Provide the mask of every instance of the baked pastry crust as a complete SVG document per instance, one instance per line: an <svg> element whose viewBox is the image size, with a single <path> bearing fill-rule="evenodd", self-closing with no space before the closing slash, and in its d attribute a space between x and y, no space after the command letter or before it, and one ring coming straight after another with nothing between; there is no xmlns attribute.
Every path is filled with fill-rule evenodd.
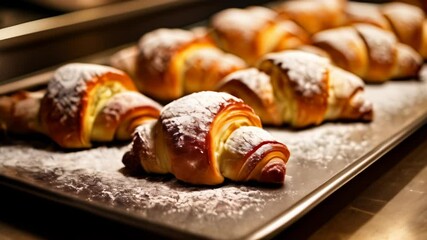
<svg viewBox="0 0 427 240"><path fill-rule="evenodd" d="M218 46L226 51L234 54L242 58L250 65L255 65L258 60L266 53L279 51L294 48L298 46L309 42L309 36L303 29L292 21L278 18L278 14L272 10L264 7L256 6L252 6L244 9L231 8L222 11L214 15L211 20L212 34Z"/></svg>
<svg viewBox="0 0 427 240"><path fill-rule="evenodd" d="M419 71L422 65L422 57L414 50L405 44L399 43L394 34L390 32L369 24L363 24L359 23L351 26L343 27L322 31L313 35L313 45L327 52L333 63L340 67L357 75L367 81L374 82L383 82L394 78L411 77L417 77Z"/></svg>
<svg viewBox="0 0 427 240"><path fill-rule="evenodd" d="M242 99L254 108L255 112L259 115L264 123L276 125L288 124L294 127L304 127L312 125L317 125L328 120L346 120L369 121L373 119L373 111L372 104L363 97L364 85L362 80L355 75L332 65L328 59L314 54L298 50L288 50L282 52L266 54L260 62L258 68L236 71L225 78L222 84L218 86L218 90L228 92Z"/></svg>
<svg viewBox="0 0 427 240"><path fill-rule="evenodd" d="M131 150L124 155L123 162L128 169L142 169L147 172L156 173L171 173L178 179L188 183L197 184L213 185L222 183L227 178L236 181L248 181L253 180L262 182L283 183L286 171L285 165L289 157L289 151L285 145L276 141L270 134L261 128L261 121L252 109L241 100L226 93L212 92L201 92L188 95L172 102L164 107L158 121L153 121L139 127L135 133Z"/></svg>
<svg viewBox="0 0 427 240"><path fill-rule="evenodd" d="M245 62L234 55L225 53L214 45L208 34L207 30L198 28L191 31L180 29L171 29L161 28L145 34L140 39L137 47L133 46L122 50L112 56L111 61L112 65L129 73L133 78L138 88L142 93L161 101L171 101L189 93L212 89L224 76L236 70L246 67Z"/></svg>
<svg viewBox="0 0 427 240"><path fill-rule="evenodd" d="M136 126L150 119L155 119L159 116L161 105L139 93L129 76L119 70L105 66L92 64L70 63L57 69L44 92L30 93L32 92L18 93L9 97L3 97L0 101L0 111L5 113L0 118L0 122L5 123L1 126L9 132L25 133L38 132L47 135L63 148L85 148L90 147L92 141L108 142L115 139L122 140L130 140Z"/></svg>

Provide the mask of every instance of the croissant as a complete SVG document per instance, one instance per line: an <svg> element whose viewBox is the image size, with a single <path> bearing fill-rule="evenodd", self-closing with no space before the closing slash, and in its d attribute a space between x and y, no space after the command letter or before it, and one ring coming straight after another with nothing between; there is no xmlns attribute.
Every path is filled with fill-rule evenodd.
<svg viewBox="0 0 427 240"><path fill-rule="evenodd" d="M353 24L355 25L325 30L317 33L312 37L313 45L325 51L330 57L333 63L340 67L357 75L367 81L376 82L383 82L395 78L400 78L413 77L417 76L422 64L422 58L417 52L407 45L398 42L395 36L390 32L369 24Z"/></svg>
<svg viewBox="0 0 427 240"><path fill-rule="evenodd" d="M258 6L252 6L244 9L230 8L222 11L214 15L211 22L212 32L213 37L219 47L242 58L250 65L254 65L258 59L266 53L279 51L296 47L305 44L309 43L309 36L304 30L292 21L279 19L277 13L267 8Z"/></svg>
<svg viewBox="0 0 427 240"><path fill-rule="evenodd" d="M304 29L310 34L313 34L318 32L324 30L341 26L345 23L345 16L344 12L347 1L345 0L295 0L291 1L286 1L274 7L274 10L278 13L280 18L292 20Z"/></svg>
<svg viewBox="0 0 427 240"><path fill-rule="evenodd" d="M151 119L155 119L159 116L161 107L159 104L139 93L128 75L119 70L110 67L92 64L71 63L63 66L56 70L45 92L38 92L34 93L28 92L17 93L9 97L1 97L0 102L0 117L1 127L9 132L26 133L36 132L46 134L59 145L65 148L82 148L91 147L91 141L109 142L114 139L123 140L130 140L134 129L139 125Z"/></svg>
<svg viewBox="0 0 427 240"><path fill-rule="evenodd" d="M365 23L372 24L384 29L394 32L399 41L410 46L415 50L420 53L423 58L427 58L427 22L424 11L419 7L404 3L394 2L392 3L376 4L352 2L348 2L346 9L346 18L347 24L360 23Z"/></svg>
<svg viewBox="0 0 427 240"><path fill-rule="evenodd" d="M372 104L364 98L364 84L362 80L353 74L332 65L328 59L314 54L298 50L287 50L282 52L266 54L260 61L257 68L251 68L237 71L225 77L218 87L218 91L224 91L242 99L253 108L265 124L281 125L288 124L294 127L305 127L311 125L317 125L326 120L353 120L370 121L373 117L373 111Z"/></svg>
<svg viewBox="0 0 427 240"><path fill-rule="evenodd" d="M192 31L177 29L169 29L161 28L148 33L142 36L137 47L134 46L120 51L112 56L111 61L112 66L121 69L131 75L140 91L145 94L161 101L169 101L190 93L205 90L210 90L226 75L236 70L244 68L246 65L243 60L233 55L225 53L215 46L209 36L199 30Z"/></svg>
<svg viewBox="0 0 427 240"><path fill-rule="evenodd" d="M127 169L132 171L143 170L149 173L171 173L179 180L193 184L214 185L222 183L225 178L235 181L256 181L270 183L283 183L286 172L286 166L290 153L286 145L277 141L266 131L261 128L261 121L251 108L241 100L226 93L204 91L185 96L170 103L164 107L158 120L149 122L138 127L134 135L132 147L123 157L123 162Z"/></svg>
<svg viewBox="0 0 427 240"><path fill-rule="evenodd" d="M42 90L34 92L21 91L16 93L11 96L0 96L0 130L11 130L16 133L42 132L39 120L39 116L40 102L46 92Z"/></svg>

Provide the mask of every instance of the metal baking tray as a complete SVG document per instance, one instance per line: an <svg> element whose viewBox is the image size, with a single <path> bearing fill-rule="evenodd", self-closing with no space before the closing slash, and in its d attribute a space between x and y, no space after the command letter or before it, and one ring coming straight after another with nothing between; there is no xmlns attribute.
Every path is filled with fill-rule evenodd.
<svg viewBox="0 0 427 240"><path fill-rule="evenodd" d="M290 129L286 127L266 127L278 140L286 144L291 152L285 185L281 187L271 187L255 184L237 184L229 181L218 187L191 186L178 181L171 176L150 175L137 177L129 176L124 169L121 160L123 153L129 148L128 144L115 143L108 145L99 145L90 150L72 151L65 151L59 148L48 139L40 136L24 139L12 136L2 136L0 150L0 183L13 187L110 218L131 224L137 227L163 235L177 237L224 239L256 239L273 236L293 223L411 134L427 121L427 66L424 66L420 79L412 79L387 82L383 84L365 86L367 98L373 102L375 111L374 121L370 123L346 122L328 122L316 127L298 130ZM22 81L48 78L52 72L47 72Z"/></svg>
<svg viewBox="0 0 427 240"><path fill-rule="evenodd" d="M271 187L255 184L239 184L228 182L216 187L191 186L178 181L171 176L160 176L154 175L135 177L127 175L121 162L122 155L130 146L126 143L114 143L106 145L97 145L93 149L78 151L64 151L47 138L35 135L25 138L7 135L0 135L0 184L4 185L112 219L130 224L143 230L174 238L251 239L271 237L288 227L361 172L427 122L427 65L423 70L419 80L412 79L393 81L382 84L366 86L367 98L374 103L375 117L372 123L344 122L330 122L311 128L296 130L285 127L265 127L278 139L289 147L291 154L287 169L286 184L281 187ZM0 85L0 95L22 89L43 87L53 72L49 70L14 79L8 83ZM105 63L107 58L118 49L111 49L81 60L82 62ZM59 59L54 64L81 56L86 56L90 52L82 53ZM136 29L141 24L134 24L131 29ZM19 62L17 57L10 63ZM104 49L90 49L98 52ZM9 58L5 54L4 63ZM23 72L15 72L14 76ZM4 78L11 77L12 73Z"/></svg>

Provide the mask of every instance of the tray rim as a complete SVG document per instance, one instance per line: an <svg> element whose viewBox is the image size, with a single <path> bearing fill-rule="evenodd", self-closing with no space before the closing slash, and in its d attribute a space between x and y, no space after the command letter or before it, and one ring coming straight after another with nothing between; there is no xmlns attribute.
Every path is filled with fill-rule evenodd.
<svg viewBox="0 0 427 240"><path fill-rule="evenodd" d="M423 114L395 133L386 140L380 143L370 151L355 159L340 171L336 173L322 184L306 195L283 212L279 213L268 222L262 226L243 236L241 239L252 239L271 238L291 225L310 211L328 197L358 175L399 144L427 123L427 110ZM0 174L0 185L6 186L17 190L26 192L30 194L73 207L113 220L127 224L152 233L170 237L179 237L201 239L207 238L208 236L185 231L174 227L170 225L164 225L141 218L134 214L123 209L119 209L95 202L87 201L71 194L44 187L38 184ZM47 82L39 80L53 73L49 70L34 75L29 78L22 78L30 80L26 86L29 87L33 84L44 84ZM21 89L23 85L18 82L9 83L11 91L16 91ZM425 71L427 71L427 65L425 65Z"/></svg>
<svg viewBox="0 0 427 240"><path fill-rule="evenodd" d="M269 222L251 232L239 239L261 239L273 237L291 225L310 211L328 197L362 172L395 147L402 142L427 123L427 110L423 115L406 127L397 132L386 141L381 143L370 151L356 159L315 189L286 210L280 213ZM92 213L105 218L124 223L145 231L167 237L179 237L195 239L206 239L208 236L181 230L170 225L164 225L149 221L129 212L109 206L79 198L70 193L61 192L54 189L43 187L36 183L31 183L22 179L6 176L0 173L0 185L4 186L52 201Z"/></svg>

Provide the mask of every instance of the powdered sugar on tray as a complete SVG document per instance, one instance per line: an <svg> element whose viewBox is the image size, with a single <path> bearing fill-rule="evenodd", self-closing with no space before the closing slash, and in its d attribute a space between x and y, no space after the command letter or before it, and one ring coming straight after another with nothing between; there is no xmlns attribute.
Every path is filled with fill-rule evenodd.
<svg viewBox="0 0 427 240"><path fill-rule="evenodd" d="M118 147L99 147L88 150L73 152L58 152L49 150L53 145L47 144L38 149L22 143L14 142L13 145L0 147L0 174L8 176L65 194L70 194L88 202L100 203L143 218L147 218L151 221L172 225L178 224L193 225L194 222L186 222L188 218L198 221L214 223L221 219L228 221L243 218L247 212L258 212L259 217L264 217L261 211L267 204L266 199L272 201L281 198L270 189L263 189L258 186L227 184L217 188L192 186L179 182L171 176L149 176L135 177L129 176L124 172L121 158L128 146Z"/></svg>
<svg viewBox="0 0 427 240"><path fill-rule="evenodd" d="M270 223L279 216L285 216L291 207L297 206L330 179L346 169L353 164L361 162L377 148L386 145L397 133L411 131L411 125L425 119L427 115L427 80L394 81L378 85L367 85L366 90L366 97L373 103L375 114L373 122L369 123L350 122L346 123L331 122L305 129L291 129L286 126L278 128L266 128L277 140L287 145L291 153L288 164L285 186L267 187L257 184L244 184L228 182L216 187L205 187L188 185L178 181L170 175L162 176L153 175L131 176L124 171L121 161L123 155L129 147L117 145L96 147L92 149L68 152L61 151L47 139L18 139L14 137L0 138L0 175L10 179L14 179L39 188L49 190L59 195L72 196L74 201L78 201L90 207L94 204L100 205L120 217L133 216L136 224L150 222L165 227L169 226L184 232L216 239L232 239L243 238L257 229ZM194 102L201 107L206 103Z"/></svg>

